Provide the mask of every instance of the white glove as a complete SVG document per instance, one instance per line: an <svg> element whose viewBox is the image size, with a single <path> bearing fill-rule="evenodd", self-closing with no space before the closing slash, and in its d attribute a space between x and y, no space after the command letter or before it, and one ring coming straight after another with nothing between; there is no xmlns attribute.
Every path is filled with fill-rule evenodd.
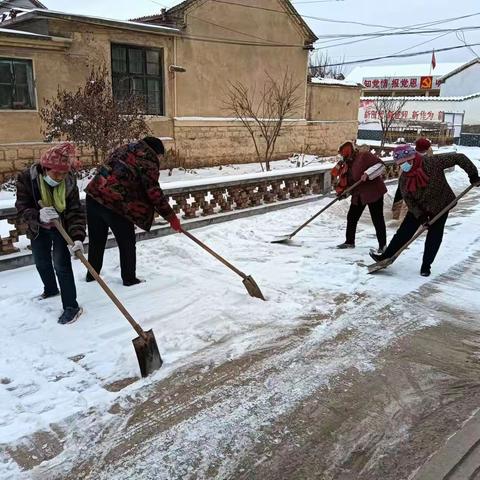
<svg viewBox="0 0 480 480"><path fill-rule="evenodd" d="M364 172L367 176L369 180L372 180L384 174L385 170L385 167L383 163L378 163L369 168Z"/></svg>
<svg viewBox="0 0 480 480"><path fill-rule="evenodd" d="M77 257L76 252L79 252L83 254L85 253L84 251L84 247L82 241L76 240L73 245L68 245L68 248L70 253L72 257Z"/></svg>
<svg viewBox="0 0 480 480"><path fill-rule="evenodd" d="M59 218L59 216L57 212L54 207L43 207L45 208L41 208L39 213L41 222L46 224L50 223L54 220Z"/></svg>

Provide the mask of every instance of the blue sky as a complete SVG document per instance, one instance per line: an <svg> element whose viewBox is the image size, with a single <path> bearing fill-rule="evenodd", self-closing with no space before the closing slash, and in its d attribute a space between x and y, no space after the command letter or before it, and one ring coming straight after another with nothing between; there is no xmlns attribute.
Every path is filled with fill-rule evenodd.
<svg viewBox="0 0 480 480"><path fill-rule="evenodd" d="M476 0L434 0L335 0L318 2L303 0L292 2L301 15L313 16L335 20L352 21L398 27L430 22L480 12L480 2ZM409 48L413 51L426 50L457 45L462 43L453 32L436 39L440 33L425 35L400 36L370 40L349 45L331 46L341 42L337 40L320 45L328 50L330 57L335 60L343 58L347 61L358 60L372 56L388 55ZM159 12L162 7L169 7L180 2L172 0L83 0L79 1L67 0L43 0L48 8L76 13L88 14L120 19L126 19ZM358 25L342 24L306 18L305 19L314 32L319 35L346 33L370 33L382 29L378 27L365 27ZM437 54L437 62L456 62L467 61L475 57L474 53L466 49ZM455 28L480 25L480 15L471 18L442 24L432 28ZM415 57L409 59L377 62L374 64L389 63L418 63L429 62L431 55ZM480 43L480 30L464 32L466 43ZM260 0L250 0L257 5L262 5ZM480 45L473 49L480 55ZM424 45L415 46L426 41Z"/></svg>

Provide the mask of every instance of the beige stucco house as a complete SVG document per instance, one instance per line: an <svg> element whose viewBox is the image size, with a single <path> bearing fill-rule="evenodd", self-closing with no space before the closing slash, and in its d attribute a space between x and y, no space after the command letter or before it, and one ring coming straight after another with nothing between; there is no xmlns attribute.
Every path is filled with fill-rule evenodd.
<svg viewBox="0 0 480 480"><path fill-rule="evenodd" d="M187 0L158 14L129 21L121 21L47 10L37 0L30 10L18 9L14 19L7 14L0 26L0 169L4 171L33 160L44 147L38 111L45 98L53 98L58 88L75 89L83 83L92 66L105 64L109 70L115 96L133 90L146 98L148 121L154 134L164 138L180 163L190 166L252 161L254 157L253 145L244 127L225 110L224 101L229 82L240 82L251 87L262 85L268 73L275 78L282 78L286 69L301 86L302 107L289 119L277 145L277 156L283 156L302 150L318 153L333 153L341 139L352 139L356 136L360 90L357 85L307 82L308 53L317 38L288 0Z"/></svg>

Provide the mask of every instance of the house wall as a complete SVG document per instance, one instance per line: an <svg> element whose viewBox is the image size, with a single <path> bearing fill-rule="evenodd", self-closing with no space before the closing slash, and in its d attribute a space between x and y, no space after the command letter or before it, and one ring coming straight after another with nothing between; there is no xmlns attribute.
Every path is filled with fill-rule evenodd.
<svg viewBox="0 0 480 480"><path fill-rule="evenodd" d="M336 153L338 146L342 141L355 139L358 127L357 113L361 89L356 87L315 85L308 84L309 93L307 97L306 111L311 112L307 118L294 121L286 121L277 142L275 158L284 158L301 151L321 155L330 155ZM185 117L175 119L175 140L179 162L186 167L206 165L218 165L226 163L235 163L254 162L256 158L252 140L246 128L238 121L230 121L221 118L201 121L197 119ZM256 136L260 144L262 143L259 131Z"/></svg>
<svg viewBox="0 0 480 480"><path fill-rule="evenodd" d="M464 96L474 94L480 92L480 84L479 80L480 76L480 63L474 63L469 67L454 75L446 79L444 83L441 85L440 96L444 97L455 96Z"/></svg>
<svg viewBox="0 0 480 480"><path fill-rule="evenodd" d="M32 59L36 86L37 108L32 111L10 111L0 110L0 144L24 142L38 142L43 140L38 112L46 99L55 97L58 87L73 91L83 85L92 67L103 65L111 72L111 43L123 43L164 49L164 70L168 76L168 67L172 62L173 38L159 35L56 20L48 20L48 29L50 34L69 38L73 41L69 47L60 51L52 51L45 48L32 48L31 43L24 47L13 47L0 41L0 57L11 57ZM165 117L150 116L147 122L155 135L173 137L173 124L172 120L173 98L169 83L167 79L165 83Z"/></svg>
<svg viewBox="0 0 480 480"><path fill-rule="evenodd" d="M195 39L178 38L177 43L176 62L187 69L186 73L176 74L177 102L176 117L230 117L223 104L230 83L240 82L250 88L260 90L265 82L267 73L277 80L281 80L287 69L299 87L297 92L303 106L291 118L305 119L305 106L308 51L303 48L305 35L288 14L273 13L267 9L285 12L285 8L280 0L261 0L264 10L210 1L201 2L193 6L186 14L186 35ZM231 41L238 41L260 43L272 42L284 45L298 45L293 47L279 46L274 47L264 46L235 45L198 40L206 37L211 38L227 38ZM239 0L236 4L252 5L250 0Z"/></svg>
<svg viewBox="0 0 480 480"><path fill-rule="evenodd" d="M307 120L314 120L349 121L355 120L358 112L360 101L361 87L350 87L338 85L318 84L313 84L308 84L307 109Z"/></svg>

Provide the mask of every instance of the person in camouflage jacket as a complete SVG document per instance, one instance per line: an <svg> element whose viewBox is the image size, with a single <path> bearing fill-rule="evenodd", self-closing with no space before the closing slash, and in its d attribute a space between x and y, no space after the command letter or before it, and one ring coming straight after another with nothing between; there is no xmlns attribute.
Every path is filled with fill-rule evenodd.
<svg viewBox="0 0 480 480"><path fill-rule="evenodd" d="M83 251L83 243L86 233L85 225L86 221L85 212L80 200L75 177L71 171L76 159L74 146L69 143L63 143L52 148L43 154L38 162L18 175L16 185L17 194L16 205L19 220L27 226L27 236L31 241L32 252L36 267L45 288L39 299L44 299L61 294L64 311L59 319L59 323L64 324L72 323L83 313L77 302L75 283L70 258L78 251ZM74 246L68 246L52 221L59 220L74 242ZM60 290L57 285L57 277Z"/></svg>
<svg viewBox="0 0 480 480"><path fill-rule="evenodd" d="M466 172L472 185L480 186L480 180L477 167L464 154L456 153L448 153L431 156L427 155L421 155L408 145L402 145L395 149L393 155L396 162L403 170L399 180L399 184L402 196L408 206L408 211L402 223L385 251L382 255L370 254L373 259L377 262L391 257L411 239L419 227L431 220L456 198L446 179L444 171L457 165ZM443 238L444 229L448 216L449 211L428 227L422 264L420 272L422 276L429 276L431 272L431 266L438 252Z"/></svg>
<svg viewBox="0 0 480 480"><path fill-rule="evenodd" d="M181 231L180 222L159 185L160 160L163 158L164 148L162 141L154 137L146 137L142 140L122 146L113 151L102 166L101 165L86 189L87 218L89 235L89 261L99 274L103 264L104 252L109 228L112 230L119 248L122 281L126 287L140 283L136 274L135 225L144 230L149 231L153 222L155 209L177 231ZM87 274L87 282L94 278Z"/></svg>

